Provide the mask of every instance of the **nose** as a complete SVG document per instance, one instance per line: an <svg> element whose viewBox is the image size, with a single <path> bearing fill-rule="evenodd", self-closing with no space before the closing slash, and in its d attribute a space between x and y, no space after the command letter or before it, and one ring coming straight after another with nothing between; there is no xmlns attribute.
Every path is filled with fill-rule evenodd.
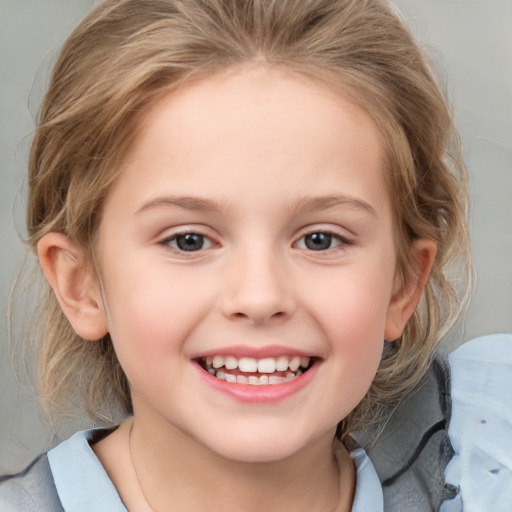
<svg viewBox="0 0 512 512"><path fill-rule="evenodd" d="M238 320L244 320L255 325L260 325L282 321L291 316L295 308L295 302L292 288L293 284L285 265L278 256L269 252L258 251L239 255L229 266L226 273L225 286L222 302L222 312L228 318Z"/></svg>

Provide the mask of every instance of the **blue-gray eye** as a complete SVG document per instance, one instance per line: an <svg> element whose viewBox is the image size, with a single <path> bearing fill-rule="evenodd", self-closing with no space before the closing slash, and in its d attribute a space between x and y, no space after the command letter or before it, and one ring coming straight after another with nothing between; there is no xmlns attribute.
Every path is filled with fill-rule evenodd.
<svg viewBox="0 0 512 512"><path fill-rule="evenodd" d="M206 237L200 234L192 233L187 233L185 234L177 235L173 237L170 241L170 245L182 251L191 252L200 250L211 246L211 244Z"/></svg>
<svg viewBox="0 0 512 512"><path fill-rule="evenodd" d="M320 251L330 249L332 245L333 238L331 234L327 233L318 232L309 234L304 237L304 244L307 249L315 251Z"/></svg>
<svg viewBox="0 0 512 512"><path fill-rule="evenodd" d="M296 245L297 248L304 249L317 252L330 250L342 245L350 245L351 242L336 234L327 232L319 232L321 231L307 234L300 238Z"/></svg>

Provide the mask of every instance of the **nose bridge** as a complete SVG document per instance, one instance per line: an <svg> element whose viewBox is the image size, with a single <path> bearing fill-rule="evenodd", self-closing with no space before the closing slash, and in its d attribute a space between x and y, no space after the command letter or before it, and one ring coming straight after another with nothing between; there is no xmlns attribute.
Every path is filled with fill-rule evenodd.
<svg viewBox="0 0 512 512"><path fill-rule="evenodd" d="M295 304L285 256L270 246L260 246L256 248L243 248L231 255L231 261L226 273L226 288L223 300L223 311L225 315L234 318L244 318L255 324L264 323L272 319L285 318L291 314Z"/></svg>

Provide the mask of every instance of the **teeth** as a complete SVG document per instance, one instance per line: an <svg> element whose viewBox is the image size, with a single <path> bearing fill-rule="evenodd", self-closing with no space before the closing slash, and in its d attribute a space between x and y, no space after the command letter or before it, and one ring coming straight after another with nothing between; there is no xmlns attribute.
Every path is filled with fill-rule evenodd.
<svg viewBox="0 0 512 512"><path fill-rule="evenodd" d="M214 356L212 362L212 366L215 368L221 368L223 365L224 367L224 358L221 356Z"/></svg>
<svg viewBox="0 0 512 512"><path fill-rule="evenodd" d="M237 377L229 373L225 373L225 380L228 382L233 383L237 382Z"/></svg>
<svg viewBox="0 0 512 512"><path fill-rule="evenodd" d="M230 356L225 357L225 361L224 365L226 369L235 369L237 368L239 364L238 360L234 357Z"/></svg>
<svg viewBox="0 0 512 512"><path fill-rule="evenodd" d="M239 375L235 376L227 372L221 370L215 371L209 373L211 373L221 380L224 380L231 383L237 383L247 385L276 385L293 380L302 374L300 370L296 373L290 372L286 373L286 377L270 375L263 375L259 376L251 375L247 377L243 375Z"/></svg>
<svg viewBox="0 0 512 512"><path fill-rule="evenodd" d="M266 358L264 359L258 360L257 364L258 372L261 373L274 373L276 369L276 360L273 358Z"/></svg>
<svg viewBox="0 0 512 512"><path fill-rule="evenodd" d="M253 385L275 385L290 381L302 374L302 370L308 368L312 359L308 357L292 356L281 356L277 358L270 357L261 359L246 357L238 359L233 356L226 356L216 355L214 356L205 358L206 370L211 374L222 380L232 383L248 384ZM258 373L264 375L234 375L228 371L238 369L242 372L250 374ZM286 376L278 375L271 375L276 372L286 373Z"/></svg>
<svg viewBox="0 0 512 512"><path fill-rule="evenodd" d="M241 372L252 373L257 371L257 360L252 358L241 358L238 363L238 366Z"/></svg>
<svg viewBox="0 0 512 512"><path fill-rule="evenodd" d="M288 368L288 363L289 361L287 357L286 356L282 356L276 359L276 370L279 371L286 371Z"/></svg>
<svg viewBox="0 0 512 512"><path fill-rule="evenodd" d="M301 358L296 356L290 361L289 366L290 370L295 371L297 371L301 363Z"/></svg>

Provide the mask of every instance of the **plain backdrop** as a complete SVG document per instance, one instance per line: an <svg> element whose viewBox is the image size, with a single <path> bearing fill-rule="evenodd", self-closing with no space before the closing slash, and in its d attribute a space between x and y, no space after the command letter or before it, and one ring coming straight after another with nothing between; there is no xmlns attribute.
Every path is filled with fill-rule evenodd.
<svg viewBox="0 0 512 512"><path fill-rule="evenodd" d="M477 278L475 294L459 339L466 340L487 332L512 331L512 30L512 0L396 0L396 4L403 13L419 41L426 46L438 68L449 97L462 138L463 150L471 175L471 232ZM24 252L23 244L24 180L34 119L57 51L66 36L94 4L93 0L0 0L0 306L2 314L0 321L0 474L22 468L38 453L47 449L76 428L89 426L87 419L81 418L66 425L55 434L39 411L33 390L17 383L11 368L5 317L9 289Z"/></svg>

